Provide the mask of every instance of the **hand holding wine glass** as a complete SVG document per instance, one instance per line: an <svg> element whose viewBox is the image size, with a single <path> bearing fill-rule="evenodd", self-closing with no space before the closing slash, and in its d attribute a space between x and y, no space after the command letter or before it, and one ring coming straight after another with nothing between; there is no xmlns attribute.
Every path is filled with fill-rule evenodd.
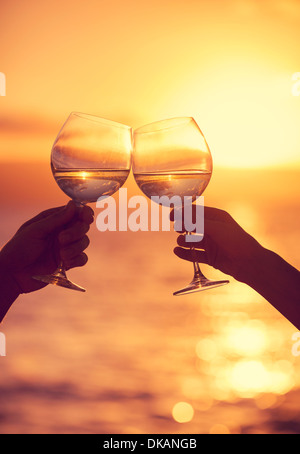
<svg viewBox="0 0 300 454"><path fill-rule="evenodd" d="M85 251L89 244L88 231L94 219L93 210L88 206L84 206L77 214L75 202L70 201L66 206L58 207L45 210L23 224L0 251L0 323L10 307L20 294L34 292L48 285L38 280L31 279L33 274L50 274L58 267L56 257L63 256L66 269L84 266L88 259Z"/></svg>
<svg viewBox="0 0 300 454"><path fill-rule="evenodd" d="M131 149L132 139L131 128L125 125L82 113L72 112L60 131L53 145L51 155L51 167L53 175L60 189L74 201L79 209L86 204L96 202L99 197L103 196L108 197L115 193L125 182L129 174L131 165ZM54 274L33 276L36 280L80 291L85 291L85 289L67 279L62 261Z"/></svg>
<svg viewBox="0 0 300 454"><path fill-rule="evenodd" d="M133 166L133 171L136 182L146 196L151 197L156 196L159 203L170 207L170 199L179 196L179 206L183 206L185 197L189 197L191 201L195 201L203 192L209 183L212 172L212 158L209 148L201 131L194 119L190 117L181 117L156 122L142 127L134 131ZM202 273L198 263L194 259L194 276L191 282L185 288L174 292L174 296L193 292L228 284L228 280L209 280ZM193 245L190 252L194 253Z"/></svg>

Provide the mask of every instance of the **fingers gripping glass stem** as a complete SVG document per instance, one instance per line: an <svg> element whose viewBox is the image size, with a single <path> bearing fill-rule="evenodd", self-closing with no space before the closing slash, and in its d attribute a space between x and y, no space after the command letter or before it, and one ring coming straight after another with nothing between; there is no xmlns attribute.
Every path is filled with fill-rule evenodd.
<svg viewBox="0 0 300 454"><path fill-rule="evenodd" d="M65 265L61 259L59 266L53 274L49 275L43 275L33 276L33 278L44 283L51 284L70 289L75 290L82 292L86 292L85 288L84 288L74 283L68 279L66 274ZM81 203L76 201L75 202L77 209L77 213L79 213L79 210L85 205Z"/></svg>
<svg viewBox="0 0 300 454"><path fill-rule="evenodd" d="M57 285L58 286L83 292L87 291L82 287L72 282L68 279L66 275L65 268L62 262L61 263L59 267L55 272L55 273L51 275L37 276L33 276L33 278L42 282L49 284Z"/></svg>
<svg viewBox="0 0 300 454"><path fill-rule="evenodd" d="M199 264L196 259L196 252L194 246L191 246L190 248L193 260L194 276L191 282L185 287L173 293L173 295L177 296L195 292L202 291L208 289L217 287L223 285L230 283L228 280L222 280L216 281L207 279L203 274L200 268ZM192 235L189 231L186 235Z"/></svg>

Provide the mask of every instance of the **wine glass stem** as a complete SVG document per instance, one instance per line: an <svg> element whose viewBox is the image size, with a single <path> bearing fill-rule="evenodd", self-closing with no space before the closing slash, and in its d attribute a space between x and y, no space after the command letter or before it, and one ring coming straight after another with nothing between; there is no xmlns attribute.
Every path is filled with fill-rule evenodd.
<svg viewBox="0 0 300 454"><path fill-rule="evenodd" d="M66 274L64 265L62 261L61 261L58 268L55 273L56 276L62 277L66 277Z"/></svg>
<svg viewBox="0 0 300 454"><path fill-rule="evenodd" d="M56 276L67 279L66 272L64 264L62 260L61 259L58 268L55 273ZM77 212L79 213L80 209L86 204L77 201L73 199L74 202L77 208Z"/></svg>
<svg viewBox="0 0 300 454"><path fill-rule="evenodd" d="M193 260L194 274L194 280L206 279L202 272L201 272L199 264L196 259L196 255L194 246L191 246L190 248ZM188 235L191 235L191 232L187 232Z"/></svg>

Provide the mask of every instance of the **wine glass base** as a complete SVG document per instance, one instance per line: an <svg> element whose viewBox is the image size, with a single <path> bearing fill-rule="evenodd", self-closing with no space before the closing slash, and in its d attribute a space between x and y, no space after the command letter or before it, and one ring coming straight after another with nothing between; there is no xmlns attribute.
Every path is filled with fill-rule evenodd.
<svg viewBox="0 0 300 454"><path fill-rule="evenodd" d="M72 282L65 277L64 276L54 275L45 275L43 276L33 276L33 278L39 281L49 284L51 284L66 288L83 292L87 291L82 287Z"/></svg>
<svg viewBox="0 0 300 454"><path fill-rule="evenodd" d="M214 281L210 280L206 280L201 282L200 281L196 282L191 282L190 284L183 288L173 293L174 296L178 296L190 293L198 292L228 284L230 282L227 280Z"/></svg>

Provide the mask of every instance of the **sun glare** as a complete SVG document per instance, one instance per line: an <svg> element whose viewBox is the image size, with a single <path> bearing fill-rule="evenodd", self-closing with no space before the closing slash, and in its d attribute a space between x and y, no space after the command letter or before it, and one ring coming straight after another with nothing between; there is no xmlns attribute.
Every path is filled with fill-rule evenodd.
<svg viewBox="0 0 300 454"><path fill-rule="evenodd" d="M217 166L236 168L256 168L281 165L288 166L294 163L300 164L299 152L297 144L299 139L297 106L294 98L291 94L291 74L272 64L268 65L260 59L259 53L255 59L250 58L246 61L239 55L231 55L226 65L222 62L209 65L209 71L202 67L195 70L193 75L189 74L184 81L175 82L167 100L168 106L168 115L175 114L179 111L194 116L205 136L212 153L214 162Z"/></svg>
<svg viewBox="0 0 300 454"><path fill-rule="evenodd" d="M252 393L255 395L255 393L265 391L268 387L268 373L266 369L263 364L259 361L248 361L242 360L237 362L233 368L231 374L231 383L234 389L239 392L243 394L244 393L250 397Z"/></svg>
<svg viewBox="0 0 300 454"><path fill-rule="evenodd" d="M80 177L84 180L86 180L87 176L88 176L87 172L83 171L80 173Z"/></svg>
<svg viewBox="0 0 300 454"><path fill-rule="evenodd" d="M266 348L267 343L267 339L264 330L264 325L262 322L255 320L249 322L244 326L230 326L228 334L226 338L226 344L228 348L232 353L237 354L243 356L253 356L262 354Z"/></svg>

